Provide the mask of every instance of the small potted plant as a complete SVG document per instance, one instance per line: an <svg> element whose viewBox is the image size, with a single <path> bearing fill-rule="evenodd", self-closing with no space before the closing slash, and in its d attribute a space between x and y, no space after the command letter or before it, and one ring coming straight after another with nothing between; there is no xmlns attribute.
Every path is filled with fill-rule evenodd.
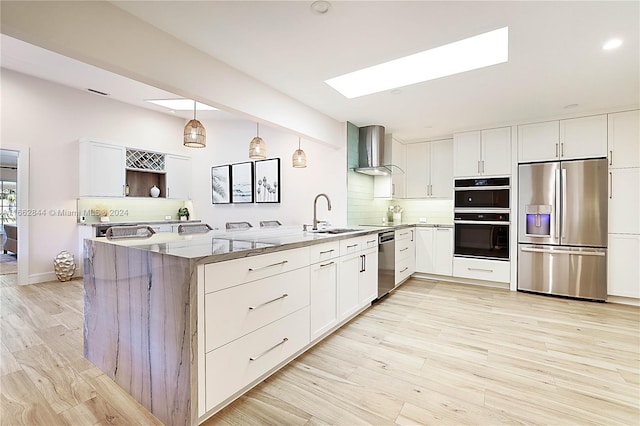
<svg viewBox="0 0 640 426"><path fill-rule="evenodd" d="M189 220L190 213L189 212L188 208L184 207L178 209L178 214L179 220L183 221L185 220Z"/></svg>

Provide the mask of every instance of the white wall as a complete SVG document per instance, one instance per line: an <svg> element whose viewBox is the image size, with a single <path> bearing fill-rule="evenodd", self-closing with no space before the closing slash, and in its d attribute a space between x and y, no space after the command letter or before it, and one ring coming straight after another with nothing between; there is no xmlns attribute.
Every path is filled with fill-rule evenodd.
<svg viewBox="0 0 640 426"><path fill-rule="evenodd" d="M2 68L1 79L2 94L1 143L30 153L29 208L33 210L67 209L75 211L78 194L78 138L96 138L116 144L192 157L192 197L194 206L193 219L201 219L216 227L223 228L226 221L249 220L257 227L259 220L277 219L288 225L310 223L313 216L313 199L319 192L326 192L332 200L333 209L328 213L322 199L319 208L319 217L340 226L346 224L346 149L304 140L301 145L308 157L308 167L304 169L291 168L291 157L298 144L298 136L261 125L260 134L267 142L269 158L281 157L281 204L211 205L211 166L248 161L248 145L255 132L255 123L244 120L221 122L204 122L207 132L207 147L203 149L189 149L182 146L184 119L132 106L97 95L59 85ZM56 217L46 215L29 217L29 283L54 280L53 257L64 249L79 254L76 216Z"/></svg>
<svg viewBox="0 0 640 426"><path fill-rule="evenodd" d="M260 125L260 135L267 143L267 158L280 158L281 176L281 204L211 204L211 167L216 166L250 161L248 154L249 143L256 134L256 123L243 120L221 122L217 121L203 122L207 132L207 148L192 150L193 177L193 200L195 217L223 230L226 221L250 221L256 228L261 220L278 220L284 225L292 225L311 224L313 217L313 200L318 193L325 193L331 198L332 210L328 212L325 199L318 201L318 218L339 226L346 226L346 148L339 148L302 139L301 146L307 156L308 164L307 168L292 168L292 156L298 145L298 136L275 129Z"/></svg>

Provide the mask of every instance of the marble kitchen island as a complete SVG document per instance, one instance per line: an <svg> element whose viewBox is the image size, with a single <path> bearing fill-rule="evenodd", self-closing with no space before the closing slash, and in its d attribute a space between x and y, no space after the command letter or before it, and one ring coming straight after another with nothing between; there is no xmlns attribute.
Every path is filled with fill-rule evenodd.
<svg viewBox="0 0 640 426"><path fill-rule="evenodd" d="M147 239L108 240L104 238L86 239L84 249L84 355L166 425L199 424L367 307L377 295L377 228L370 228L336 235L304 232L297 227L264 230L218 231L194 235L156 234Z"/></svg>

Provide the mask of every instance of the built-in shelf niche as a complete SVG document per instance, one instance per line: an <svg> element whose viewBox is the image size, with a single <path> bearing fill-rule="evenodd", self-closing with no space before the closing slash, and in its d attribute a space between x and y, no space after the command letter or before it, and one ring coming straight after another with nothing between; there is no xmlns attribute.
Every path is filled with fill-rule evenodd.
<svg viewBox="0 0 640 426"><path fill-rule="evenodd" d="M150 190L155 184L160 190L159 198L166 198L166 173L161 173L149 171L134 170L126 169L126 182L129 186L129 193L128 197L150 197Z"/></svg>

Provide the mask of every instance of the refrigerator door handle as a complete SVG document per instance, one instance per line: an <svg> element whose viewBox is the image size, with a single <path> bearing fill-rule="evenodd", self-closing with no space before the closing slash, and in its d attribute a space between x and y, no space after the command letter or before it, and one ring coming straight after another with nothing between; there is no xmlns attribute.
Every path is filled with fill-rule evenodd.
<svg viewBox="0 0 640 426"><path fill-rule="evenodd" d="M560 214L561 215L560 209L561 205L561 172L559 169L555 171L555 207L554 205L555 210L554 231L554 240L559 241Z"/></svg>
<svg viewBox="0 0 640 426"><path fill-rule="evenodd" d="M585 256L598 256L602 257L607 255L604 251L591 251L573 250L551 249L540 248L533 246L528 247L521 247L520 250L524 252L544 253L553 254L565 254Z"/></svg>
<svg viewBox="0 0 640 426"><path fill-rule="evenodd" d="M566 214L567 208L566 204L567 192L567 171L563 168L561 171L561 213L560 211L561 219L561 226L560 241L561 243L568 237L564 234L568 228L566 226Z"/></svg>

